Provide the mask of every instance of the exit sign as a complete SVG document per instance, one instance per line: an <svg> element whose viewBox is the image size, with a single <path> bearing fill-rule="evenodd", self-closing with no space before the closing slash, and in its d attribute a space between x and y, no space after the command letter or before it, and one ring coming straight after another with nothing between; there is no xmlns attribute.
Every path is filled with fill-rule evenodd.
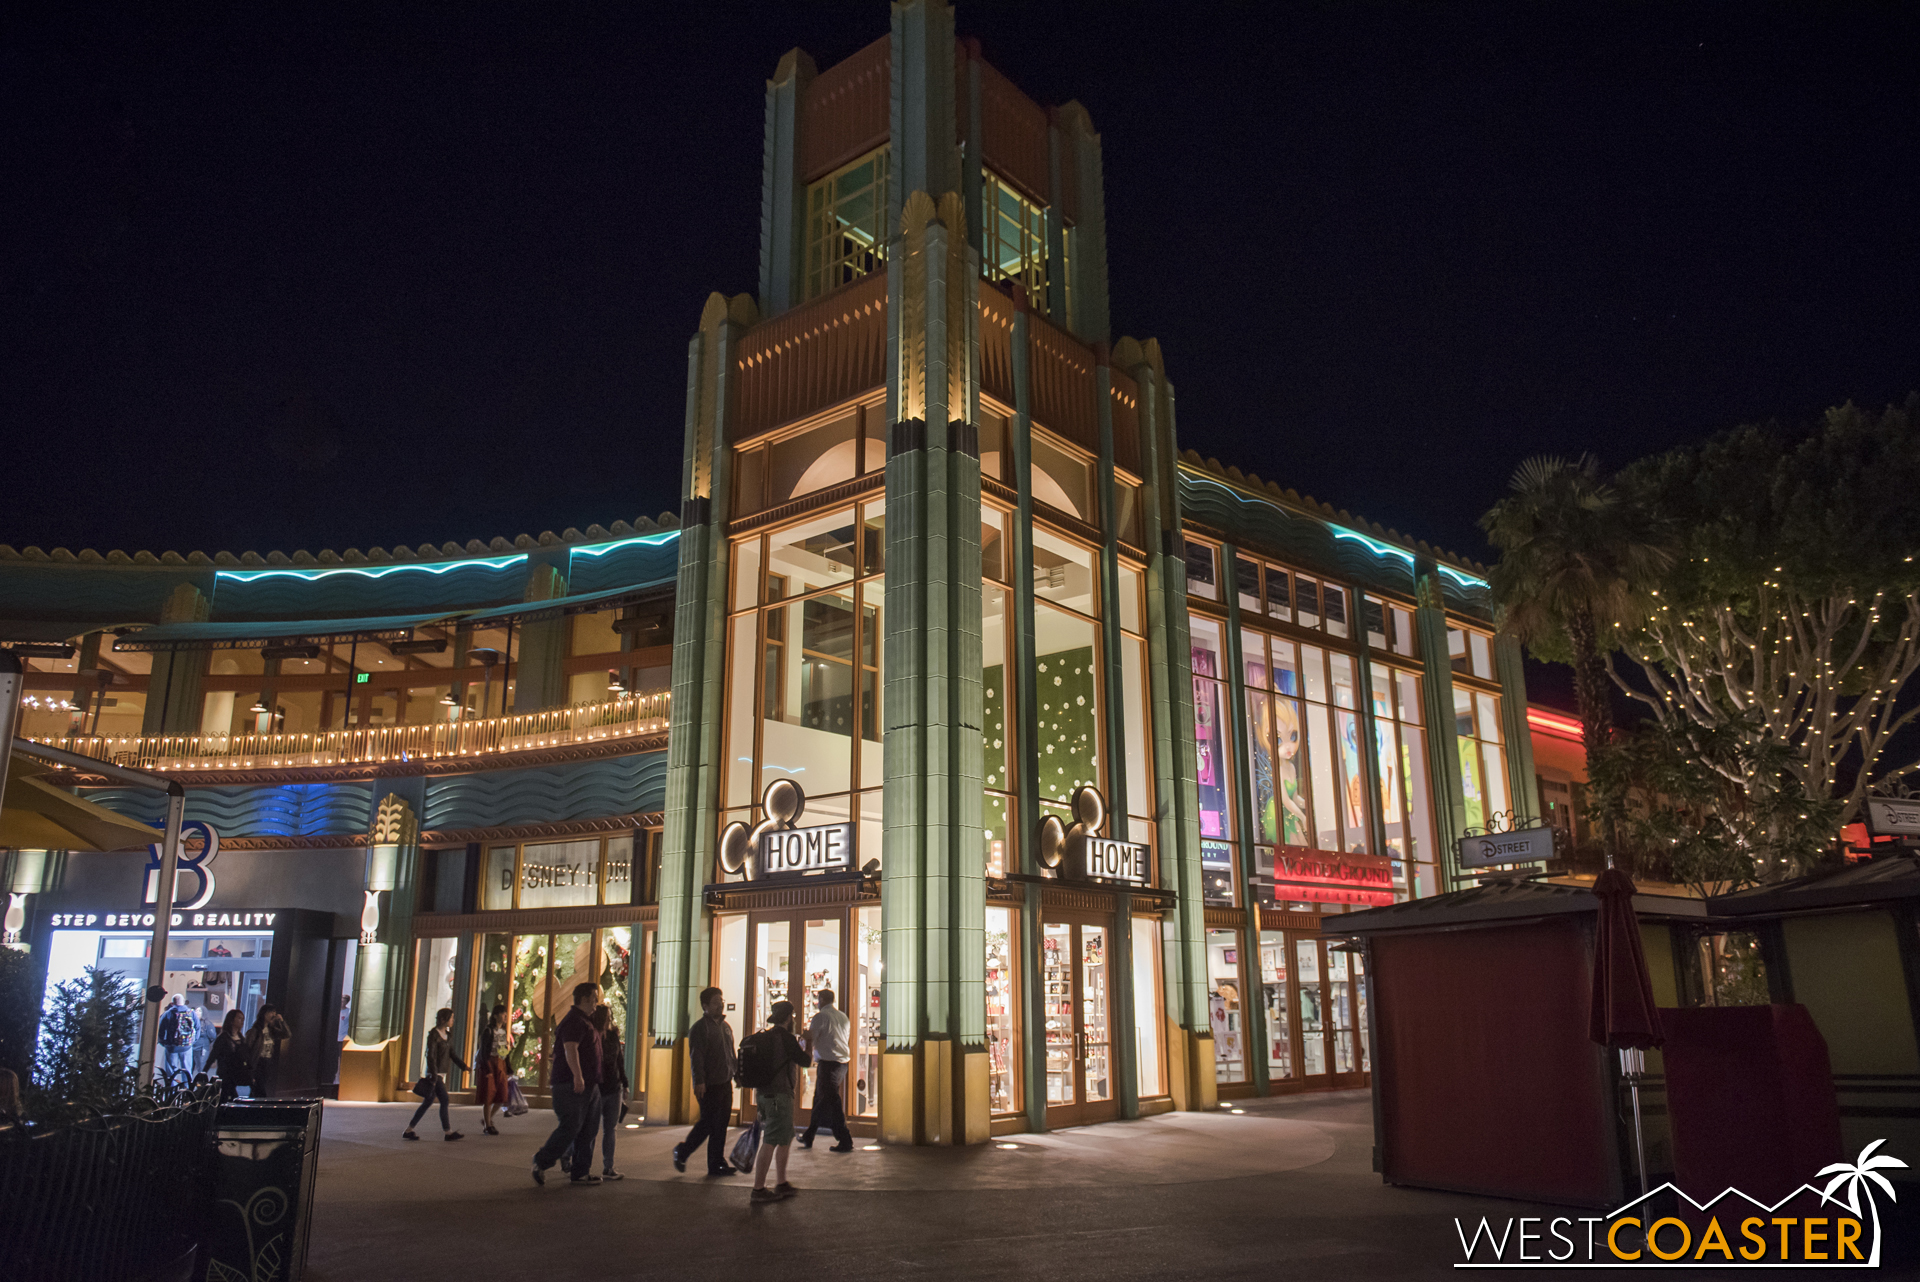
<svg viewBox="0 0 1920 1282"><path fill-rule="evenodd" d="M367 683L371 674L365 673L358 673L355 677L355 683Z"/></svg>

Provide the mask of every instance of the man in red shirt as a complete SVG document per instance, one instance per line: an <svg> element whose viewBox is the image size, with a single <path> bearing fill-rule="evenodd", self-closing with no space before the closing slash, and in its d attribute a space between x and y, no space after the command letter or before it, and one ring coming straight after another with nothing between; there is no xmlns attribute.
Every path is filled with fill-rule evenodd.
<svg viewBox="0 0 1920 1282"><path fill-rule="evenodd" d="M590 1018L600 999L600 988L596 983L586 982L574 986L572 1008L557 1027L550 1086L557 1127L533 1158L532 1177L537 1184L545 1185L545 1174L571 1146L574 1156L570 1176L573 1183L598 1184L602 1178L591 1173L591 1158L597 1130L602 1051L600 1035Z"/></svg>

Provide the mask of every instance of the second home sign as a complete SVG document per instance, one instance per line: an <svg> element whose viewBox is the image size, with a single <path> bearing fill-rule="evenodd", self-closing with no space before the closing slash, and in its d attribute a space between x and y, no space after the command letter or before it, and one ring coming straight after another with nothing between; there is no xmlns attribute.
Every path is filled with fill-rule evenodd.
<svg viewBox="0 0 1920 1282"><path fill-rule="evenodd" d="M719 858L722 869L730 875L744 875L748 881L852 870L855 844L853 825L847 822L802 827L797 822L805 809L805 793L795 781L783 779L770 783L762 794L763 821L750 829L744 822L729 823L720 833Z"/></svg>

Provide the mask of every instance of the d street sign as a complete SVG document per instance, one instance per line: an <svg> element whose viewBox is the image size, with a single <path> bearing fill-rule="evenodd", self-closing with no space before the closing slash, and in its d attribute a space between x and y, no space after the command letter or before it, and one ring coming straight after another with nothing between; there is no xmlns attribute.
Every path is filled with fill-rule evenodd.
<svg viewBox="0 0 1920 1282"><path fill-rule="evenodd" d="M729 874L744 874L748 881L848 870L853 868L854 830L850 822L802 827L795 826L805 807L805 793L795 781L783 779L769 783L762 796L763 821L750 829L742 822L729 823L721 832L719 854L722 869Z"/></svg>
<svg viewBox="0 0 1920 1282"><path fill-rule="evenodd" d="M1554 828L1549 824L1511 831L1463 837L1458 840L1459 865L1464 870L1482 869L1502 865L1545 861L1554 855Z"/></svg>
<svg viewBox="0 0 1920 1282"><path fill-rule="evenodd" d="M1077 822L1068 827L1053 815L1041 821L1038 837L1039 861L1051 869L1065 865L1070 873L1087 880L1123 882L1143 887L1150 885L1150 856L1146 845L1105 838L1098 835L1106 820L1106 802L1101 793L1090 784L1077 788L1070 802Z"/></svg>
<svg viewBox="0 0 1920 1282"><path fill-rule="evenodd" d="M1920 836L1920 799L1892 799L1866 798L1869 828L1876 836Z"/></svg>

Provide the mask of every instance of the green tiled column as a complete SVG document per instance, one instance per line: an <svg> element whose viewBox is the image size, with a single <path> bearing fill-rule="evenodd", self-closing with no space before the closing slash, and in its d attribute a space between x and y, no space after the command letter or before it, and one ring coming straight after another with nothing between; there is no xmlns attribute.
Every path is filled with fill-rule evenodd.
<svg viewBox="0 0 1920 1282"><path fill-rule="evenodd" d="M690 342L682 501L671 690L670 730L654 976L647 1118L654 1122L686 1121L694 1109L683 1048L684 1033L697 1013L697 995L709 975L707 922L701 891L713 867L723 730L724 658L729 552L725 536L730 493L730 452L727 431L735 349L743 332L758 318L751 300L742 295L730 301L715 293L708 299L699 331Z"/></svg>
<svg viewBox="0 0 1920 1282"><path fill-rule="evenodd" d="M1493 645L1495 664L1502 691L1502 733L1504 737L1515 827L1525 827L1542 821L1544 813L1540 800L1530 732L1526 717L1527 703L1524 662L1520 645L1508 635L1496 634Z"/></svg>
<svg viewBox="0 0 1920 1282"><path fill-rule="evenodd" d="M1176 1103L1189 1108L1210 1107L1215 1097L1206 986L1203 890L1199 835L1190 639L1186 601L1184 553L1176 473L1178 459L1171 388L1160 369L1157 346L1124 339L1115 347L1114 363L1130 370L1140 387L1140 426L1146 475L1143 498L1148 556L1147 619L1160 882L1178 901L1162 924L1165 1004Z"/></svg>
<svg viewBox="0 0 1920 1282"><path fill-rule="evenodd" d="M1262 991L1259 971L1261 922L1254 884L1254 834L1249 765L1251 748L1245 686L1246 670L1241 636L1237 581L1237 550L1230 545L1222 545L1221 588L1227 611L1227 658L1235 768L1232 786L1238 870L1237 894L1245 914L1239 953L1243 959L1243 1014L1248 1078L1258 1092L1265 1095L1269 1085L1268 1056L1255 1050L1267 1046L1264 1003L1253 998Z"/></svg>
<svg viewBox="0 0 1920 1282"><path fill-rule="evenodd" d="M1448 625L1441 590L1433 562L1417 562L1415 628L1419 641L1424 667L1423 697L1431 788L1443 892L1454 889L1460 881L1457 844L1466 826L1466 811L1453 705L1452 672L1448 644Z"/></svg>
<svg viewBox="0 0 1920 1282"><path fill-rule="evenodd" d="M978 256L966 245L962 199L950 190L938 203L917 190L907 196L888 260L891 367L889 380L884 658L884 809L882 903L884 950L880 1132L884 1142L950 1144L985 1141L989 1128L985 1042L984 875L981 629L980 482L978 456Z"/></svg>
<svg viewBox="0 0 1920 1282"><path fill-rule="evenodd" d="M1115 450L1110 367L1104 342L1095 347L1095 389L1100 445L1099 511L1106 517L1102 521L1103 541L1099 560L1102 654L1101 688L1105 690L1105 736L1099 750L1107 765L1104 773L1109 816L1108 836L1133 840L1127 828L1132 807L1127 788L1126 762L1128 729L1125 714L1119 585L1118 537L1116 520ZM1132 1029L1143 1013L1135 1010L1133 986L1132 896L1119 892L1115 898L1115 927L1111 937L1109 1012L1110 1027L1116 1030ZM1122 1116L1139 1116L1138 1038L1113 1035L1110 1044ZM1148 1011L1144 1018L1158 1018L1157 1012Z"/></svg>

